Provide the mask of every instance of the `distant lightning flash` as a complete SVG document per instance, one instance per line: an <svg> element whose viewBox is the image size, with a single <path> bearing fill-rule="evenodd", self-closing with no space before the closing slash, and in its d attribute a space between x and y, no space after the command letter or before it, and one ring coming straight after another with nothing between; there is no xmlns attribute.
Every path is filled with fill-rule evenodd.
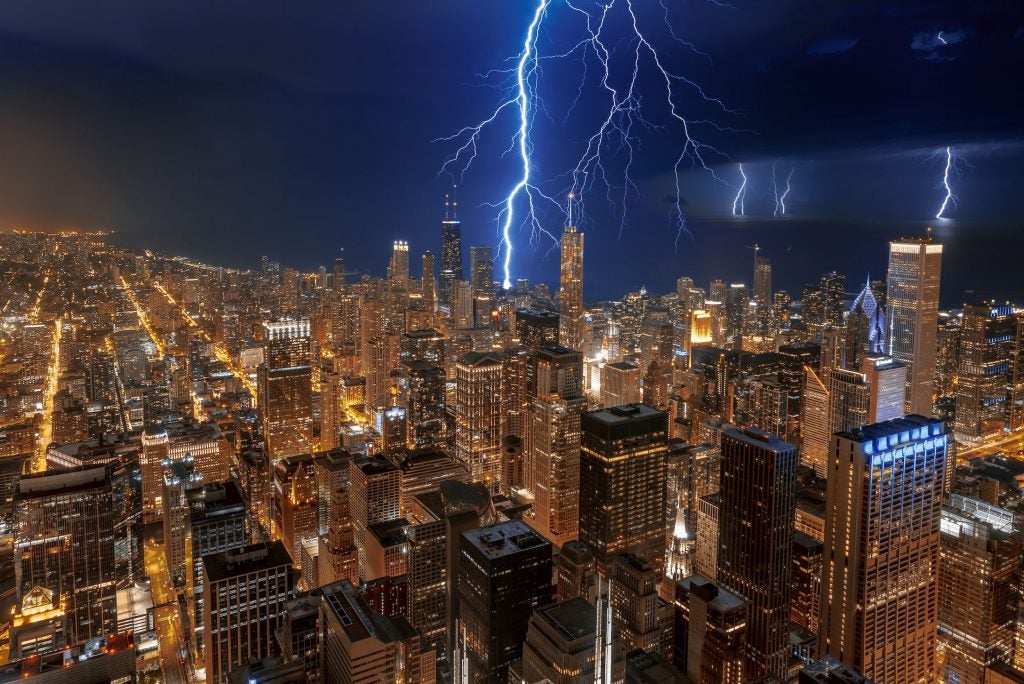
<svg viewBox="0 0 1024 684"><path fill-rule="evenodd" d="M744 171L743 165L741 162L738 167L742 180L741 184L734 199L732 207L732 214L735 216L740 216L744 215L744 202L747 184L747 177Z"/></svg>
<svg viewBox="0 0 1024 684"><path fill-rule="evenodd" d="M684 116L681 90L694 94L700 104L730 115L739 114L708 93L695 81L668 68L632 0L606 0L585 4L579 0L537 0L514 67L490 70L484 77L501 76L509 80L505 96L485 119L438 140L455 143L456 148L443 162L442 170L460 181L475 161L483 134L508 116L515 116L516 128L505 154L516 154L516 180L503 199L488 206L497 207L504 288L510 288L514 228L529 225L533 242L544 236L557 245L558 239L543 226L540 215L542 208L566 220L565 207L553 197L562 192L545 192L537 180L537 167L534 155L534 124L538 114L555 121L539 93L544 64L552 60L570 60L582 63L581 76L576 95L565 116L568 121L590 81L607 103L607 112L601 106L594 130L577 138L583 150L573 167L548 179L576 197L575 209L583 214L583 199L598 185L605 187L604 199L614 206L621 203L620 234L627 223L627 204L640 193L630 174L641 133L661 132L665 127L645 118L640 83L649 68L663 97L656 99L681 133L681 148L673 166L675 193L670 215L679 235L687 229L682 207L680 174L685 163L708 172L719 181L709 163L725 155L694 136L697 126L720 132L738 131L706 119ZM540 43L555 42L556 32L547 27L563 16L556 9L580 20L580 39L559 50L543 51ZM706 55L677 35L671 24L667 0L659 0L661 15L672 41L707 59ZM621 158L621 176L608 165L612 157ZM599 68L593 79L588 73L588 64Z"/></svg>
<svg viewBox="0 0 1024 684"><path fill-rule="evenodd" d="M948 43L944 37L943 36L943 31L939 31L937 35L937 40L944 45L948 45Z"/></svg>
<svg viewBox="0 0 1024 684"><path fill-rule="evenodd" d="M772 169L772 180L775 199L775 206L773 216L784 216L786 212L785 200L791 190L791 181L796 167L791 167L790 171L786 178L786 184L783 193L779 195L777 182L775 165L773 162Z"/></svg>
<svg viewBox="0 0 1024 684"><path fill-rule="evenodd" d="M945 213L948 209L957 205L957 199L952 189L950 182L951 174L955 171L954 164L954 154L951 146L946 146L946 162L943 175L943 179L941 183L946 193L941 205L935 217L937 219L946 219Z"/></svg>

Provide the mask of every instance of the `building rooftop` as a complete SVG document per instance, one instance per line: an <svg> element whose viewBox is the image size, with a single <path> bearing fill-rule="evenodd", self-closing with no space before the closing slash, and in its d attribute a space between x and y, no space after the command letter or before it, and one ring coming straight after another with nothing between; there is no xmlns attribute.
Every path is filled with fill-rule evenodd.
<svg viewBox="0 0 1024 684"><path fill-rule="evenodd" d="M623 371L638 370L639 366L627 362L621 361L623 362L615 362L606 364L606 368L607 367Z"/></svg>
<svg viewBox="0 0 1024 684"><path fill-rule="evenodd" d="M292 560L283 543L279 539L269 543L258 543L219 553L204 555L202 561L207 578L213 582L262 570L285 566L291 567Z"/></svg>
<svg viewBox="0 0 1024 684"><path fill-rule="evenodd" d="M946 431L943 421L914 414L845 431L836 434L846 439L864 445L865 452L871 453L875 450L884 450L913 440L917 440L944 435Z"/></svg>
<svg viewBox="0 0 1024 684"><path fill-rule="evenodd" d="M723 436L727 436L750 445L776 452L795 450L797 447L778 438L777 436L755 428L742 428L729 424L725 424L722 428L722 432Z"/></svg>
<svg viewBox="0 0 1024 684"><path fill-rule="evenodd" d="M700 575L693 575L676 581L678 586L689 592L705 597L711 607L723 613L741 608L747 604L744 600L714 582Z"/></svg>
<svg viewBox="0 0 1024 684"><path fill-rule="evenodd" d="M503 360L501 355L489 352L481 352L471 351L463 355L459 362L461 365L479 367L501 365Z"/></svg>
<svg viewBox="0 0 1024 684"><path fill-rule="evenodd" d="M551 544L532 528L520 520L513 520L481 528L466 531L462 533L463 540L476 549L478 553L489 559L495 559L514 555L524 551L543 546L550 548Z"/></svg>
<svg viewBox="0 0 1024 684"><path fill-rule="evenodd" d="M595 634L596 613L594 606L581 597L574 597L547 607L537 609L537 615L561 634L566 640L571 641Z"/></svg>
<svg viewBox="0 0 1024 684"><path fill-rule="evenodd" d="M382 548L387 548L400 545L408 541L407 529L411 524L406 518L399 518L399 519L377 523L368 526L367 531L375 537Z"/></svg>
<svg viewBox="0 0 1024 684"><path fill-rule="evenodd" d="M367 456L360 455L353 458L351 462L367 476L382 474L390 472L397 471L398 467L388 459L381 455Z"/></svg>

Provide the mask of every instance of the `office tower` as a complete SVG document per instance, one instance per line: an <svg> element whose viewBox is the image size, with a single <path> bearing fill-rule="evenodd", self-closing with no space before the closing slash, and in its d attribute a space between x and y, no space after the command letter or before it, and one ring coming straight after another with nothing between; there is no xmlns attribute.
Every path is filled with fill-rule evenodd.
<svg viewBox="0 0 1024 684"><path fill-rule="evenodd" d="M392 371L397 367L400 339L399 335L388 334L368 339L364 346L363 370L365 377L365 403L370 406L387 406L391 405Z"/></svg>
<svg viewBox="0 0 1024 684"><path fill-rule="evenodd" d="M956 414L954 432L957 441L964 444L978 443L1007 429L1011 413L1008 388L1012 386L1017 337L1018 315L1010 305L998 306L982 303L964 307L961 327L959 357L956 390Z"/></svg>
<svg viewBox="0 0 1024 684"><path fill-rule="evenodd" d="M470 281L473 298L492 297L494 293L493 252L491 246L470 246Z"/></svg>
<svg viewBox="0 0 1024 684"><path fill-rule="evenodd" d="M447 550L449 542L446 536L447 528L446 520L440 519L422 520L408 528L408 617L410 622L418 631L424 644L433 649L440 655L446 653L446 624Z"/></svg>
<svg viewBox="0 0 1024 684"><path fill-rule="evenodd" d="M422 256L421 288L422 302L423 309L428 312L434 312L436 308L436 299L437 295L435 281L435 260L433 254L429 251L425 251Z"/></svg>
<svg viewBox="0 0 1024 684"><path fill-rule="evenodd" d="M275 648L275 631L282 626L286 601L292 598L295 576L288 552L279 540L269 543L259 543L203 557L204 649L207 681L220 684L227 681L228 673L252 659L272 656Z"/></svg>
<svg viewBox="0 0 1024 684"><path fill-rule="evenodd" d="M335 257L333 270L334 280L334 289L339 293L345 293L345 270L344 249L340 248L339 254Z"/></svg>
<svg viewBox="0 0 1024 684"><path fill-rule="evenodd" d="M575 540L571 540L563 544L560 548L556 564L556 601L566 601L575 597L588 598L594 586L595 576L595 566L593 554L585 544Z"/></svg>
<svg viewBox="0 0 1024 684"><path fill-rule="evenodd" d="M868 423L867 419L870 403L871 390L865 375L856 371L835 368L830 371L829 382L829 434L850 430Z"/></svg>
<svg viewBox="0 0 1024 684"><path fill-rule="evenodd" d="M833 437L827 475L827 509L822 580L821 629L818 641L819 654L834 656L879 684L931 681L935 668L940 540L940 512L948 446L944 423L913 415L844 432Z"/></svg>
<svg viewBox="0 0 1024 684"><path fill-rule="evenodd" d="M340 487L330 492L329 503L329 524L326 532L322 532L318 538L318 574L322 584L343 580L348 580L357 585L359 580L359 553L355 543L355 535L350 503L349 490L345 487Z"/></svg>
<svg viewBox="0 0 1024 684"><path fill-rule="evenodd" d="M1014 433L1024 428L1024 315L1018 315L1012 361L1013 374L1010 386L1010 406L1009 429Z"/></svg>
<svg viewBox="0 0 1024 684"><path fill-rule="evenodd" d="M844 305L845 297L845 276L834 271L821 276L818 283L805 286L801 308L802 315L809 331L815 340L820 340L824 329L842 327L845 309Z"/></svg>
<svg viewBox="0 0 1024 684"><path fill-rule="evenodd" d="M459 581L458 630L465 630L470 682L502 683L506 681L509 664L522 656L522 648L531 614L535 608L548 604L553 596L552 577L552 548L550 543L520 520L507 522L462 532L458 565Z"/></svg>
<svg viewBox="0 0 1024 684"><path fill-rule="evenodd" d="M406 409L409 444L417 448L429 447L442 444L446 441L446 377L444 367L425 361L403 361L399 369L398 382L400 404Z"/></svg>
<svg viewBox="0 0 1024 684"><path fill-rule="evenodd" d="M349 501L356 545L359 551L361 573L365 563L365 543L367 531L370 525L395 520L401 517L401 502L400 471L392 462L380 455L370 457L361 455L351 458L349 465Z"/></svg>
<svg viewBox="0 0 1024 684"><path fill-rule="evenodd" d="M367 582L389 577L398 577L406 574L408 567L408 541L407 530L410 522L404 518L373 524L367 528L364 548L366 561L362 578Z"/></svg>
<svg viewBox="0 0 1024 684"><path fill-rule="evenodd" d="M724 684L742 684L747 681L745 677L745 640L748 621L748 606L744 600L701 575L694 575L675 582L675 607L677 612L674 662L693 682L712 682Z"/></svg>
<svg viewBox="0 0 1024 684"><path fill-rule="evenodd" d="M187 423L151 424L143 431L140 463L141 467L143 512L148 522L158 520L162 514L161 495L166 461L178 461L189 457L196 472L206 481L222 481L228 478L228 461L231 448L215 423Z"/></svg>
<svg viewBox="0 0 1024 684"><path fill-rule="evenodd" d="M754 283L753 298L760 304L769 305L772 300L772 273L771 260L767 257L759 255L755 257L754 268Z"/></svg>
<svg viewBox="0 0 1024 684"><path fill-rule="evenodd" d="M321 451L328 451L339 447L339 430L341 414L341 389L342 375L334 371L328 372L321 371L320 378L320 396L321 400L320 407L320 434L319 447Z"/></svg>
<svg viewBox="0 0 1024 684"><path fill-rule="evenodd" d="M529 309L518 309L515 314L517 336L521 344L527 347L536 348L547 345L558 345L560 341L560 317L552 312Z"/></svg>
<svg viewBox="0 0 1024 684"><path fill-rule="evenodd" d="M718 492L700 498L698 504L694 558L694 569L696 573L713 581L717 580L718 566L718 550L720 511L721 504Z"/></svg>
<svg viewBox="0 0 1024 684"><path fill-rule="evenodd" d="M598 574L606 578L610 577L615 557L621 553L632 553L650 562L658 573L664 568L666 524L665 519L665 461L668 425L668 414L641 404L631 404L584 414L581 421L580 491L579 540L590 547L594 555Z"/></svg>
<svg viewBox="0 0 1024 684"><path fill-rule="evenodd" d="M394 456L407 448L407 410L399 406L393 406L386 408L378 407L371 413L375 427L379 436L379 448L382 453L388 456Z"/></svg>
<svg viewBox="0 0 1024 684"><path fill-rule="evenodd" d="M267 344L265 361L259 369L258 400L267 453L273 461L286 456L310 452L312 443L312 373L310 363L310 328L308 319L291 319L264 323Z"/></svg>
<svg viewBox="0 0 1024 684"><path fill-rule="evenodd" d="M878 303L869 275L865 286L856 297L850 309L851 319L862 316L860 324L863 333L859 336L859 343L857 352L878 355L886 355L888 328L886 322L885 309Z"/></svg>
<svg viewBox="0 0 1024 684"><path fill-rule="evenodd" d="M596 681L604 681L595 679L597 649L595 649L597 614L594 606L582 598L576 597L536 610L531 616L523 648L522 662L512 665L517 681L536 682L547 681L559 684L591 684ZM622 681L624 675L621 648L612 662L610 681Z"/></svg>
<svg viewBox="0 0 1024 684"><path fill-rule="evenodd" d="M17 484L14 497L15 520L14 539L14 575L16 595L19 602L36 587L43 587L66 602L66 643L80 644L94 637L113 633L116 629L116 590L114 533L115 503L112 487L112 464L24 475Z"/></svg>
<svg viewBox="0 0 1024 684"><path fill-rule="evenodd" d="M506 434L502 439L501 470L501 493L505 495L511 495L517 490L533 487L533 482L527 482L527 467L523 439L513 434Z"/></svg>
<svg viewBox="0 0 1024 684"><path fill-rule="evenodd" d="M721 437L720 508L719 535L718 582L749 604L747 677L785 677L789 658L789 639L788 635L793 523L797 465L797 448L761 431L724 426Z"/></svg>
<svg viewBox="0 0 1024 684"><path fill-rule="evenodd" d="M580 352L558 346L547 346L535 350L529 362L532 370L528 375L533 379L533 395L530 399L526 446L527 470L533 473L534 510L536 529L557 547L570 540L577 538L579 517L579 487L580 421L587 405L582 390L582 357Z"/></svg>
<svg viewBox="0 0 1024 684"><path fill-rule="evenodd" d="M618 640L624 653L638 649L656 653L668 658L672 655L674 611L672 605L658 596L659 574L649 562L630 553L617 555L614 561L611 577L611 605Z"/></svg>
<svg viewBox="0 0 1024 684"><path fill-rule="evenodd" d="M790 620L817 636L820 626L820 609L823 545L821 541L799 531L795 531L793 537L793 563Z"/></svg>
<svg viewBox="0 0 1024 684"><path fill-rule="evenodd" d="M907 366L908 370L904 413L908 414L931 415L937 348L937 335L942 251L942 245L933 243L930 235L922 238L905 238L890 242L886 300L888 313L888 352L895 360Z"/></svg>
<svg viewBox="0 0 1024 684"><path fill-rule="evenodd" d="M444 366L446 357L445 352L445 336L433 327L415 330L406 330L401 336L399 358L401 362L423 361L435 365Z"/></svg>
<svg viewBox="0 0 1024 684"><path fill-rule="evenodd" d="M831 438L829 409L831 400L828 387L819 374L810 366L804 366L804 376L802 390L801 413L801 441L800 458L803 465L813 468L819 477L823 477L827 468L829 442Z"/></svg>
<svg viewBox="0 0 1024 684"><path fill-rule="evenodd" d="M478 352L468 352L456 365L455 423L455 451L457 459L470 471L472 481L484 483L490 490L496 492L500 485L502 403L501 399L502 357L498 354Z"/></svg>
<svg viewBox="0 0 1024 684"><path fill-rule="evenodd" d="M347 451L341 448L333 450L315 454L313 464L316 487L318 532L322 534L327 532L330 524L332 493L339 488L348 487L349 465L351 454Z"/></svg>
<svg viewBox="0 0 1024 684"><path fill-rule="evenodd" d="M421 494L438 490L443 482L448 481L468 482L470 473L451 455L441 448L422 448L404 452L396 456L394 460L399 469L400 481L401 513L403 517L412 517L415 497Z"/></svg>
<svg viewBox="0 0 1024 684"><path fill-rule="evenodd" d="M566 347L577 350L581 349L582 341L583 296L583 258L584 236L575 226L567 226L563 232L560 244L561 252L559 305L560 322L559 331L560 343Z"/></svg>
<svg viewBox="0 0 1024 684"><path fill-rule="evenodd" d="M317 503L317 486L314 461L311 455L290 456L279 461L275 467L275 501L280 519L277 529L297 567L303 567L301 550L304 543L315 540L318 536L319 522L319 513Z"/></svg>
<svg viewBox="0 0 1024 684"><path fill-rule="evenodd" d="M807 665L798 673L798 684L872 684L872 681L862 676L858 672L832 657L824 657Z"/></svg>
<svg viewBox="0 0 1024 684"><path fill-rule="evenodd" d="M641 402L642 397L640 380L641 374L639 366L626 362L605 363L600 370L600 397L601 405L608 408Z"/></svg>
<svg viewBox="0 0 1024 684"><path fill-rule="evenodd" d="M201 482L201 478L195 471L190 456L178 461L167 461L164 476L162 500L163 510L163 530L164 552L168 571L171 581L176 585L184 584L186 576L186 539L189 535L189 508L187 504L187 491Z"/></svg>
<svg viewBox="0 0 1024 684"><path fill-rule="evenodd" d="M203 585L202 562L203 556L242 547L251 541L246 511L246 503L237 484L233 479L220 483L206 483L188 490L187 495L189 547L186 555L188 568L188 594L192 601L193 628L196 633L195 643L197 650L203 647Z"/></svg>
<svg viewBox="0 0 1024 684"><path fill-rule="evenodd" d="M269 458L261 451L249 450L242 452L239 458L239 482L248 503L248 512L254 530L261 529L269 533L272 525L272 474L269 467Z"/></svg>
<svg viewBox="0 0 1024 684"><path fill-rule="evenodd" d="M890 356L868 353L861 356L860 370L865 376L870 389L869 404L865 424L871 424L901 417L903 413L907 368L894 360Z"/></svg>
<svg viewBox="0 0 1024 684"><path fill-rule="evenodd" d="M435 653L421 645L419 636L403 616L387 617L372 609L357 587L345 580L321 588L320 617L323 633L321 652L321 675L324 682L421 682L433 684L435 675Z"/></svg>
<svg viewBox="0 0 1024 684"><path fill-rule="evenodd" d="M470 282L462 280L457 280L452 283L449 294L450 302L449 308L452 327L459 329L467 329L475 327L475 303Z"/></svg>
<svg viewBox="0 0 1024 684"><path fill-rule="evenodd" d="M725 299L726 285L724 281L720 279L716 279L711 281L709 289L709 295L708 299L719 302L724 302Z"/></svg>
<svg viewBox="0 0 1024 684"><path fill-rule="evenodd" d="M1022 542L1020 527L1012 511L954 493L942 511L940 565L938 593L939 647L944 654L942 681L966 684L981 684L986 681L985 668L996 663L1013 664L1014 636L1019 603L1017 589L1020 579Z"/></svg>
<svg viewBox="0 0 1024 684"><path fill-rule="evenodd" d="M457 218L457 205L454 201L449 202L446 196L445 207L445 215L441 225L440 269L439 286L439 301L442 306L451 306L450 296L454 283L463 280L463 261L460 223Z"/></svg>
<svg viewBox="0 0 1024 684"><path fill-rule="evenodd" d="M741 283L731 283L725 291L724 308L724 313L726 330L725 331L730 349L741 349L744 316L748 307L749 297L747 287Z"/></svg>
<svg viewBox="0 0 1024 684"><path fill-rule="evenodd" d="M751 400L749 422L751 426L776 436L785 441L792 432L789 412L790 402L790 388L772 377L756 379L750 383Z"/></svg>
<svg viewBox="0 0 1024 684"><path fill-rule="evenodd" d="M409 266L409 249L408 242L401 240L393 241L392 252L388 267L388 281L389 288L393 291L400 291L407 292L409 288L410 269Z"/></svg>

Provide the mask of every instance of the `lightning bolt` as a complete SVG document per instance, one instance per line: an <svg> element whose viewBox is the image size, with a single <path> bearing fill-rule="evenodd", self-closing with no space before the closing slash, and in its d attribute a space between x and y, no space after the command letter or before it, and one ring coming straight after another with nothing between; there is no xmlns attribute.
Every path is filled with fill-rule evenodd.
<svg viewBox="0 0 1024 684"><path fill-rule="evenodd" d="M437 141L453 143L455 150L446 158L440 170L461 181L478 156L482 135L512 116L517 126L503 155L516 156L516 180L501 201L485 205L497 209L504 287L510 288L514 228L530 226L532 244L545 237L556 247L559 240L543 227L542 214L549 210L565 221L565 207L553 197L574 194L576 210L583 215L584 198L601 186L605 200L612 207L621 206L619 236L628 224L627 206L641 194L631 174L641 134L665 131L666 125L653 123L646 115L640 84L649 70L662 95L656 101L680 133L680 146L672 168L675 194L669 216L676 229L677 239L687 228L683 210L681 174L686 165L709 172L719 182L711 164L726 155L696 136L698 127L724 133L745 131L684 114L683 96L689 93L702 106L736 117L741 114L707 93L699 83L667 66L633 0L603 0L594 4L576 0L536 0L520 51L512 60L516 66L488 71L483 77L501 76L508 80L504 96L486 118ZM565 125L590 84L604 102L589 133L580 138L582 151L570 168L539 182L534 154L534 125L539 115L555 121L539 92L544 65L554 60L574 60L583 64L575 97L562 120ZM540 46L554 40L554 31L547 27L562 18L556 8L579 23L579 39L551 52ZM711 59L674 32L666 0L659 0L661 18L671 40L700 56ZM543 183L559 184L558 190L544 191ZM587 72L596 65L596 77ZM709 0L714 5L727 6L715 0ZM614 156L619 167L610 166Z"/></svg>
<svg viewBox="0 0 1024 684"><path fill-rule="evenodd" d="M747 177L744 171L743 164L739 163L738 167L742 180L739 188L733 202L732 209L732 214L735 216L740 216L744 215L744 202L747 184Z"/></svg>
<svg viewBox="0 0 1024 684"><path fill-rule="evenodd" d="M772 216L784 216L786 212L785 200L791 190L791 180L795 171L795 167L791 167L790 171L786 178L786 182L785 189L780 197L778 190L778 186L776 180L776 172L775 163L773 163L772 170L772 180L775 198L775 208Z"/></svg>
<svg viewBox="0 0 1024 684"><path fill-rule="evenodd" d="M943 31L939 31L937 35L937 40L944 45L948 45L948 42L944 39L943 35Z"/></svg>
<svg viewBox="0 0 1024 684"><path fill-rule="evenodd" d="M951 146L946 146L946 161L941 184L945 190L945 196L935 217L937 219L946 219L945 213L950 206L955 207L957 204L957 199L950 184L950 175L955 171L954 166L954 154Z"/></svg>

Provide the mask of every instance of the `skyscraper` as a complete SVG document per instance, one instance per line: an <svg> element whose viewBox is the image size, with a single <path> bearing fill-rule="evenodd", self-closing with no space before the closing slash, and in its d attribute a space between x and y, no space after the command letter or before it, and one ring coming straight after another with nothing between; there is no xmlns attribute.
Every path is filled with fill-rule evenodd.
<svg viewBox="0 0 1024 684"><path fill-rule="evenodd" d="M828 387L816 370L805 364L801 403L801 441L800 458L802 464L813 468L818 476L825 476L829 442L831 437L829 412L830 404L830 396Z"/></svg>
<svg viewBox="0 0 1024 684"><path fill-rule="evenodd" d="M500 484L501 442L501 391L502 357L496 354L469 351L458 363L456 369L455 437L456 457L470 472L473 482L482 482L493 491L497 491Z"/></svg>
<svg viewBox="0 0 1024 684"><path fill-rule="evenodd" d="M868 413L865 423L872 424L897 418L903 415L907 368L888 356L868 353L861 357L860 370L866 377L870 390Z"/></svg>
<svg viewBox="0 0 1024 684"><path fill-rule="evenodd" d="M111 465L101 465L22 476L16 487L14 499L15 516L14 555L15 587L19 601L37 586L45 588L65 600L67 644L79 644L94 637L115 633L117 620L114 527L115 502L112 487Z"/></svg>
<svg viewBox="0 0 1024 684"><path fill-rule="evenodd" d="M629 552L649 561L658 572L663 571L666 546L665 483L668 418L666 413L641 404L631 404L583 414L581 425L579 540L588 545L594 554L597 572L605 578L609 578L616 555Z"/></svg>
<svg viewBox="0 0 1024 684"><path fill-rule="evenodd" d="M463 280L463 263L461 233L460 223L457 218L457 204L446 197L445 204L445 215L441 225L441 238L439 284L438 292L440 305L450 306L451 291L455 282Z"/></svg>
<svg viewBox="0 0 1024 684"><path fill-rule="evenodd" d="M310 327L308 319L291 319L264 323L266 346L265 362L259 368L258 401L268 456L273 460L287 456L310 452L312 444L312 372L310 362Z"/></svg>
<svg viewBox="0 0 1024 684"><path fill-rule="evenodd" d="M427 312L435 312L437 294L435 282L435 260L433 254L429 251L425 251L422 256L421 289L423 308Z"/></svg>
<svg viewBox="0 0 1024 684"><path fill-rule="evenodd" d="M829 435L859 427L868 423L867 417L869 412L871 391L865 375L859 372L834 367L830 372L829 381Z"/></svg>
<svg viewBox="0 0 1024 684"><path fill-rule="evenodd" d="M891 357L908 367L905 406L905 414L931 415L937 351L937 338L942 250L942 245L934 243L930 236L899 239L890 243L886 301L888 310L888 346Z"/></svg>
<svg viewBox="0 0 1024 684"><path fill-rule="evenodd" d="M458 565L459 581L458 629L465 630L470 682L502 683L508 681L508 665L521 656L531 614L536 608L550 603L553 593L552 580L552 548L550 543L521 521L511 521L462 532Z"/></svg>
<svg viewBox="0 0 1024 684"><path fill-rule="evenodd" d="M772 273L771 260L767 257L759 255L755 257L754 274L754 290L753 294L754 300L760 304L769 305L772 301Z"/></svg>
<svg viewBox="0 0 1024 684"><path fill-rule="evenodd" d="M562 345L571 349L580 350L582 343L583 291L583 257L584 235L574 226L567 226L563 232L561 242L560 288L559 299L560 327L559 337Z"/></svg>
<svg viewBox="0 0 1024 684"><path fill-rule="evenodd" d="M675 663L693 682L714 682L724 684L743 684L745 680L745 640L748 618L748 607L745 601L699 574L675 582L675 602L679 617L676 623L676 654Z"/></svg>
<svg viewBox="0 0 1024 684"><path fill-rule="evenodd" d="M789 657L789 610L793 524L796 490L797 448L773 436L757 430L725 426L721 435L718 583L749 603L749 620L747 626L748 655L746 676L785 678Z"/></svg>
<svg viewBox="0 0 1024 684"><path fill-rule="evenodd" d="M401 517L401 501L400 472L397 466L383 456L377 455L372 457L356 456L349 461L349 502L356 546L359 550L361 575L365 565L365 543L368 528L373 524L392 521Z"/></svg>
<svg viewBox="0 0 1024 684"><path fill-rule="evenodd" d="M204 647L207 681L217 684L226 683L229 672L254 658L263 658L272 655L276 643L275 630L283 624L285 604L292 597L295 575L288 552L280 541L260 543L203 557Z"/></svg>
<svg viewBox="0 0 1024 684"><path fill-rule="evenodd" d="M474 300L483 297L493 297L494 289L493 251L490 246L470 246L471 289Z"/></svg>
<svg viewBox="0 0 1024 684"><path fill-rule="evenodd" d="M532 469L532 479L537 530L558 547L577 537L579 519L580 419L586 408L586 401L582 391L582 357L580 352L558 346L547 346L535 350L531 359L534 393L530 400L526 445L528 469Z"/></svg>
<svg viewBox="0 0 1024 684"><path fill-rule="evenodd" d="M979 442L1006 429L1010 419L1010 394L1008 390L1012 383L1014 358L1016 354L1018 315L1011 306L981 303L964 307L960 338L960 346L956 390L955 436L958 442L969 444Z"/></svg>
<svg viewBox="0 0 1024 684"><path fill-rule="evenodd" d="M827 489L819 653L835 657L878 684L930 682L934 673L938 617L938 588L940 541L940 512L947 455L947 435L943 422L912 415L834 435L828 460Z"/></svg>
<svg viewBox="0 0 1024 684"><path fill-rule="evenodd" d="M1012 511L954 493L942 510L941 531L941 567L938 596L939 604L939 647L944 652L942 681L966 684L981 684L986 681L985 668L996 663L1013 664L1014 634L1018 612L1018 595L1016 589L1020 580L1022 542L1021 531Z"/></svg>

